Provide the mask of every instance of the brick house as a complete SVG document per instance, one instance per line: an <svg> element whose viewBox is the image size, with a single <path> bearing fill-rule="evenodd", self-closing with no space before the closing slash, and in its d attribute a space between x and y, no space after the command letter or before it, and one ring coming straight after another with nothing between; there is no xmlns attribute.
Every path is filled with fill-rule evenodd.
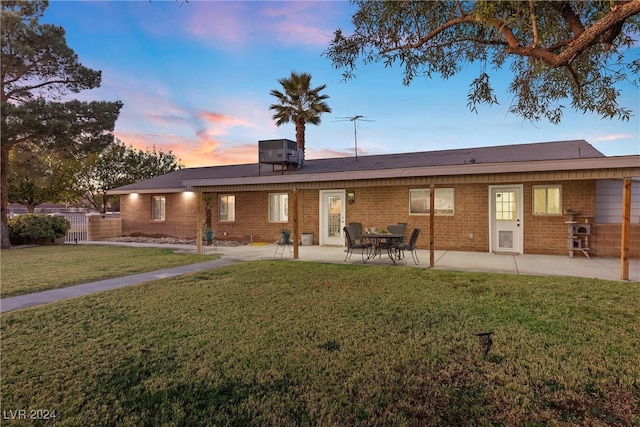
<svg viewBox="0 0 640 427"><path fill-rule="evenodd" d="M211 221L217 239L272 242L278 239L281 228L297 229L301 233L313 233L313 243L321 245L344 245L342 227L351 222L360 222L365 227L384 227L388 224L406 222L408 231L419 226L424 232L417 245L422 249L429 246L430 190L434 189L434 248L441 250L543 254L587 254L598 256L620 256L624 182L632 181L630 237L630 257L640 259L640 155L607 157L584 140L565 141L397 154L306 160L302 166L295 157L273 161L261 147L258 163L185 169L108 191L120 195L123 235L168 236L191 239L202 235L206 203L213 213ZM569 236L570 219L582 225L579 235ZM283 144L285 149L294 141L271 140L259 142ZM567 211L577 212L571 218Z"/></svg>

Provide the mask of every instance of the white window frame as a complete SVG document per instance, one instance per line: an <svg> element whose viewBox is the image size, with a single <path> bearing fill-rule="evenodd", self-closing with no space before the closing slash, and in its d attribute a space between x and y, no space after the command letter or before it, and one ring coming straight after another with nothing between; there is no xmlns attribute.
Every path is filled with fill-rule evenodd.
<svg viewBox="0 0 640 427"><path fill-rule="evenodd" d="M152 196L151 213L151 217L153 221L165 221L166 217L166 196Z"/></svg>
<svg viewBox="0 0 640 427"><path fill-rule="evenodd" d="M268 193L268 221L272 223L288 223L288 193Z"/></svg>
<svg viewBox="0 0 640 427"><path fill-rule="evenodd" d="M558 184L548 184L546 185L536 185L532 186L532 215L539 216L562 216L562 186ZM557 189L557 193L558 197L557 202L557 212L550 212L549 203L549 189ZM542 207L538 206L536 195L537 190L544 190L544 206Z"/></svg>
<svg viewBox="0 0 640 427"><path fill-rule="evenodd" d="M223 194L218 196L218 222L235 222L235 195L231 194Z"/></svg>
<svg viewBox="0 0 640 427"><path fill-rule="evenodd" d="M434 202L436 207L435 210L434 215L439 216L453 216L455 213L455 189L451 187L445 188L435 188L435 198ZM409 215L430 215L430 188L424 189L409 189ZM422 204L421 209L414 209L418 204Z"/></svg>

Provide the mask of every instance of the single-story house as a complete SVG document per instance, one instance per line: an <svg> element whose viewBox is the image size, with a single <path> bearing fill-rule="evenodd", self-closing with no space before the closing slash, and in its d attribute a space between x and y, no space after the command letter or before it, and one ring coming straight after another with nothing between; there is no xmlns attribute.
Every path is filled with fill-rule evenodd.
<svg viewBox="0 0 640 427"><path fill-rule="evenodd" d="M344 245L343 227L351 222L360 222L364 228L385 228L388 224L406 223L409 231L418 226L423 230L417 247L428 248L431 240L430 223L433 217L433 244L436 249L483 252L593 256L620 256L622 232L630 236L629 257L640 258L640 155L607 157L584 140L577 140L367 156L303 160L293 141L283 139L258 142L258 163L184 169L108 191L120 196L123 235L166 236L202 240L206 212L212 212L210 221L217 238L250 242L278 240L281 229L286 228L313 235L313 243L321 245ZM628 210L631 219L623 220Z"/></svg>

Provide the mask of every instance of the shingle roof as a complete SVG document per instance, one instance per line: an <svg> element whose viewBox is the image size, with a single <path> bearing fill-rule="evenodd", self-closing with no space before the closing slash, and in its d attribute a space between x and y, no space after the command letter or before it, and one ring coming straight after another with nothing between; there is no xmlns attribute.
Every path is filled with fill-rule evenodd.
<svg viewBox="0 0 640 427"><path fill-rule="evenodd" d="M465 164L527 162L545 160L558 160L605 157L606 156L584 140L536 143L420 152L366 156L306 160L304 167L283 172L286 176L297 175L414 168L418 167L463 165ZM171 190L180 191L184 190L183 181L188 180L238 178L263 176L270 177L283 174L280 170L273 170L271 165L266 164L261 167L258 163L248 164L204 167L183 169L136 183L112 189L109 193L116 194L123 192L154 190Z"/></svg>

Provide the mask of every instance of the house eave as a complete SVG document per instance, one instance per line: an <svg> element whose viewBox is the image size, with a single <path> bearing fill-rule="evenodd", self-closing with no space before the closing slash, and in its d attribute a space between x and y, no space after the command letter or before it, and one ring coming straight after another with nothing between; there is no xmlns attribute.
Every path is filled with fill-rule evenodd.
<svg viewBox="0 0 640 427"><path fill-rule="evenodd" d="M146 189L138 189L114 190L108 190L106 193L109 195L118 195L141 194L161 194L182 193L188 191L192 191L180 186L179 188L168 188Z"/></svg>
<svg viewBox="0 0 640 427"><path fill-rule="evenodd" d="M285 184L336 181L346 181L437 176L468 175L503 174L528 172L563 171L634 168L640 169L640 155L624 156L574 159L500 163L470 163L459 165L436 166L371 170L367 171L352 171L310 174L300 174L213 179L196 179L186 180L182 182L186 191L197 191L199 187L220 186Z"/></svg>

